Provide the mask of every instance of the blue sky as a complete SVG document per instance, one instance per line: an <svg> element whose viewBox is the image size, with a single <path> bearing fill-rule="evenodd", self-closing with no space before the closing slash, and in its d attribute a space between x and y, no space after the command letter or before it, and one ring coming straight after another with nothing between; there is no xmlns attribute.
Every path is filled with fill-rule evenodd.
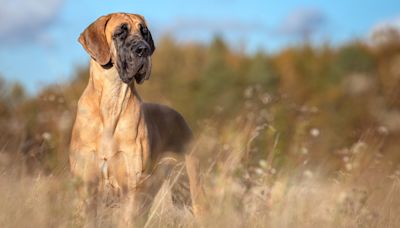
<svg viewBox="0 0 400 228"><path fill-rule="evenodd" d="M247 52L253 52L259 49L272 52L300 40L305 33L309 34L314 42L328 41L334 44L339 44L355 38L366 38L374 28L383 24L394 24L400 28L400 0L387 0L375 1L369 0L304 1L231 0L199 0L195 1L173 0L166 1L122 0L103 1L86 0L1 0L0 17L0 75L11 81L20 81L31 93L49 83L62 83L69 79L76 66L87 64L88 57L76 40L86 26L100 16L112 12L130 12L144 15L156 41L164 34L172 34L179 43L192 41L207 42L216 34L222 35L234 48L244 47Z"/></svg>

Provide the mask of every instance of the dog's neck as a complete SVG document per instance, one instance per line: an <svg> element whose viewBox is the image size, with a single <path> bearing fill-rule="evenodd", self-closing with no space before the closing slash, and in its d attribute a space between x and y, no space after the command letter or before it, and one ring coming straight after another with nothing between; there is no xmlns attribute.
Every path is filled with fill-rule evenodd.
<svg viewBox="0 0 400 228"><path fill-rule="evenodd" d="M132 167L132 172L136 173L139 177L143 170L143 154L149 154L144 150L148 148L147 143L142 141L148 137L142 137L147 135L147 130L142 111L142 102L135 88L134 82L129 85L122 82L115 67L105 69L92 60L90 64L90 76L89 85L91 93L95 99L93 102L100 115L102 126L100 129L100 138L97 150L98 156L100 160L104 160L104 164L115 155L120 152L126 152L125 156L131 156L135 157L135 163ZM121 143L121 140L134 142L132 145Z"/></svg>
<svg viewBox="0 0 400 228"><path fill-rule="evenodd" d="M104 68L94 61L92 59L90 66L91 67L90 72L91 82L92 82L99 99L99 106L102 117L105 123L111 124L110 128L111 127L115 129L117 122L123 114L127 111L128 107L131 108L139 109L141 105L141 99L135 88L135 84L133 83L129 85L123 82L119 77L118 72L114 66L108 69Z"/></svg>

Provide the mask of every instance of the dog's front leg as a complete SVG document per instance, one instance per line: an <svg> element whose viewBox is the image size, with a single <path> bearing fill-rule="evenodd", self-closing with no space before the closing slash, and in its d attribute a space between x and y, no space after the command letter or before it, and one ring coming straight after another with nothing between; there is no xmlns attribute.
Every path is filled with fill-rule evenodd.
<svg viewBox="0 0 400 228"><path fill-rule="evenodd" d="M99 176L97 171L98 169L98 163L96 157L95 151L90 149L81 147L79 150L75 150L70 156L70 161L71 171L76 181L77 185L77 190L79 198L79 202L77 206L78 214L80 218L84 220L84 227L95 227L96 221L97 212L98 190Z"/></svg>
<svg viewBox="0 0 400 228"><path fill-rule="evenodd" d="M113 173L117 181L121 186L122 193L121 197L120 208L120 219L117 227L131 227L134 225L138 225L136 219L139 215L141 211L139 207L140 203L138 202L137 191L137 187L141 177L142 173L142 165L141 156L120 151L113 158L110 162Z"/></svg>
<svg viewBox="0 0 400 228"><path fill-rule="evenodd" d="M120 221L118 227L122 228L129 227L133 227L133 223L134 205L135 201L134 199L135 197L133 192L130 192L123 196L121 204L121 216Z"/></svg>

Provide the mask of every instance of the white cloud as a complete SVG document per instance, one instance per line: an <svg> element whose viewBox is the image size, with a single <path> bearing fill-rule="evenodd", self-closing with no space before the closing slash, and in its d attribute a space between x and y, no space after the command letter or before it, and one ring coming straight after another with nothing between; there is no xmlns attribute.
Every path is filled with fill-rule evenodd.
<svg viewBox="0 0 400 228"><path fill-rule="evenodd" d="M310 8L299 8L294 11L287 16L283 21L280 26L277 30L277 33L283 35L288 35L303 38L307 38L320 30L326 23L327 19L324 13L318 9Z"/></svg>
<svg viewBox="0 0 400 228"><path fill-rule="evenodd" d="M38 35L49 25L53 22L61 9L64 0L1 0L0 15L0 41L11 41L30 40Z"/></svg>

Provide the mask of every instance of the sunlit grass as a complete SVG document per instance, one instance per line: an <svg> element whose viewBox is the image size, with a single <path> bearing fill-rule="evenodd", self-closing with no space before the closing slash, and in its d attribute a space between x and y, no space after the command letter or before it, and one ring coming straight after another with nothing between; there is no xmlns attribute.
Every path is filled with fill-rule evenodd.
<svg viewBox="0 0 400 228"><path fill-rule="evenodd" d="M202 159L202 179L210 208L210 212L200 219L195 219L188 208L179 209L172 206L168 185L164 185L157 196L146 227L296 227L397 227L400 223L398 215L400 211L400 171L385 170L385 163L389 162L377 150L376 141L357 141L339 153L343 163L336 171L325 169L323 162L310 165L306 162L313 153L303 151L302 163L290 162L298 159L296 155L286 155L286 164L279 164L276 156L282 156L277 149L279 142L279 133L272 134L275 143L270 149L265 158L255 159L251 158L252 150L256 149L254 142L259 137L263 136L262 132L272 130L265 124L261 125L243 115L236 118L231 124L216 128L212 118L204 126L204 130L197 135L196 152ZM2 170L0 178L0 223L8 227L70 227L81 226L82 222L77 219L75 206L77 199L74 189L74 184L67 170L54 174L46 175L42 174L30 175L21 172L17 165Z"/></svg>

